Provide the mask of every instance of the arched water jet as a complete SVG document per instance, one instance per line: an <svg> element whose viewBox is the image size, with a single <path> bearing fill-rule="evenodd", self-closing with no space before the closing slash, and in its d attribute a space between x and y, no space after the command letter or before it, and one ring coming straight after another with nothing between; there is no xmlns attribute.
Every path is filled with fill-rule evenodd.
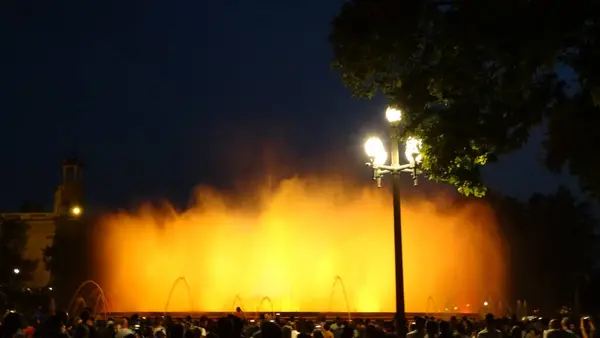
<svg viewBox="0 0 600 338"><path fill-rule="evenodd" d="M79 306L82 305L81 308L85 309L87 307L87 303L86 303L84 298L82 297L78 297L75 301L72 308L71 306L69 309L69 313L74 314L78 314L77 310L81 307Z"/></svg>
<svg viewBox="0 0 600 338"><path fill-rule="evenodd" d="M426 311L427 315L429 315L433 312L430 311L430 306L432 303L434 312L438 313L439 311L439 310L432 296L429 296L427 299L427 307Z"/></svg>
<svg viewBox="0 0 600 338"><path fill-rule="evenodd" d="M169 292L164 312L165 314L169 311L168 310L171 300L174 291L179 283L184 283L185 286L188 294L189 303L190 309L194 310L194 305L190 287L185 278L181 276L176 279L173 284Z"/></svg>
<svg viewBox="0 0 600 338"><path fill-rule="evenodd" d="M109 313L109 308L108 304L107 299L103 290L98 283L92 280L87 280L82 282L76 290L70 302L68 307L69 311L74 313L77 308L72 310L73 306L74 306L76 301L79 300L83 301L84 305L84 308L87 307L84 298L80 296L80 292L84 289L84 287L88 285L92 285L95 289L91 293L97 292L102 298L105 311L105 315L104 316L106 320L108 311Z"/></svg>
<svg viewBox="0 0 600 338"><path fill-rule="evenodd" d="M239 306L242 310L242 312L244 308L245 309L243 302L239 294L236 294L234 297L234 299L232 305L232 310L235 311L236 309L236 305Z"/></svg>
<svg viewBox="0 0 600 338"><path fill-rule="evenodd" d="M335 293L335 289L336 285L340 285L341 286L345 302L346 308L348 315L348 320L351 321L351 313L347 295L346 289L342 279L340 276L335 276L330 295L329 310L331 313L333 306L333 298Z"/></svg>
<svg viewBox="0 0 600 338"><path fill-rule="evenodd" d="M267 301L270 305L270 312L273 313L274 313L274 307L271 299L267 296L266 296L262 298L257 308L257 313L260 313L262 309L263 304Z"/></svg>
<svg viewBox="0 0 600 338"><path fill-rule="evenodd" d="M99 293L96 298L96 300L94 310L94 314L98 314L103 312L100 312L100 308L104 310L104 317L107 317L109 311L107 305L108 303L103 294Z"/></svg>

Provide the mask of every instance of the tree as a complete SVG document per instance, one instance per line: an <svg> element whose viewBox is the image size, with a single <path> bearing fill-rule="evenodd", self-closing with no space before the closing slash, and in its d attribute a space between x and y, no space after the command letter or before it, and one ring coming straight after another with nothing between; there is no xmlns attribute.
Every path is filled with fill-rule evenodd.
<svg viewBox="0 0 600 338"><path fill-rule="evenodd" d="M91 253L89 249L90 243L90 227L86 219L81 219L73 220L64 218L56 221L56 228L52 243L43 250L44 261L46 269L51 273L51 283L53 287L58 306L67 306L70 299L79 284L87 279L91 279L90 274L95 267L90 258Z"/></svg>
<svg viewBox="0 0 600 338"><path fill-rule="evenodd" d="M370 98L381 92L391 104L403 108L406 134L423 138L423 167L432 179L452 183L464 194L482 196L486 190L481 181L479 168L499 155L520 148L528 139L531 128L545 120L549 122L546 163L550 169L558 171L568 164L570 171L578 177L583 187L600 197L600 158L589 156L589 148L600 147L600 134L591 130L600 120L600 50L597 45L600 37L600 3L592 0L570 1L515 0L511 1L465 0L432 1L428 0L399 1L395 0L348 0L334 20L329 40L333 50L333 66L341 72L342 80L356 96ZM560 75L565 68L576 74L573 84Z"/></svg>
<svg viewBox="0 0 600 338"><path fill-rule="evenodd" d="M510 198L492 194L486 198L494 207L510 253L509 258L510 273L509 277L512 288L513 299L527 299L530 304L551 309L558 309L561 305L568 304L574 305L576 290L584 288L587 277L593 274L594 263L598 257L597 253L598 239L595 230L599 221L593 217L588 204L577 200L567 189L561 187L553 194L545 196L537 194L531 197L525 204Z"/></svg>
<svg viewBox="0 0 600 338"><path fill-rule="evenodd" d="M34 260L29 260L24 257L24 253L27 243L27 233L29 228L28 224L19 220L6 220L0 219L0 285L6 285L16 288L21 288L25 282L31 279L32 275L36 268L38 262Z"/></svg>

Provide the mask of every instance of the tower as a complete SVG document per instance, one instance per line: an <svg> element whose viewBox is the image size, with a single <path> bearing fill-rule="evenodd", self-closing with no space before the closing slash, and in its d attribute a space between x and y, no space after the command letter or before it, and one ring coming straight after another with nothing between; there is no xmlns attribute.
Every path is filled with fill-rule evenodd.
<svg viewBox="0 0 600 338"><path fill-rule="evenodd" d="M58 216L66 216L77 217L81 215L83 211L83 164L76 158L70 158L63 161L62 166L62 182L56 189L54 201L54 213Z"/></svg>

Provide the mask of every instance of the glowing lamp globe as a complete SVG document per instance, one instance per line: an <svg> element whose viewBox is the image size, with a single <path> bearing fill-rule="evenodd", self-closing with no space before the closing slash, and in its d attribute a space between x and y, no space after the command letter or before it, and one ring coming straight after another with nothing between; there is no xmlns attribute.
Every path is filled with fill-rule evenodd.
<svg viewBox="0 0 600 338"><path fill-rule="evenodd" d="M70 213L74 216L78 216L82 214L82 210L79 206L75 206L71 208Z"/></svg>
<svg viewBox="0 0 600 338"><path fill-rule="evenodd" d="M384 146L382 141L376 137L370 137L365 143L365 151L368 157L372 159L373 164L380 165L384 164L387 159L387 153Z"/></svg>
<svg viewBox="0 0 600 338"><path fill-rule="evenodd" d="M386 119L391 123L395 123L400 122L402 117L402 113L401 110L395 108L389 107L386 110Z"/></svg>
<svg viewBox="0 0 600 338"><path fill-rule="evenodd" d="M410 163L419 163L422 161L421 148L422 144L422 140L413 137L409 137L406 141L405 146L405 155L407 159Z"/></svg>

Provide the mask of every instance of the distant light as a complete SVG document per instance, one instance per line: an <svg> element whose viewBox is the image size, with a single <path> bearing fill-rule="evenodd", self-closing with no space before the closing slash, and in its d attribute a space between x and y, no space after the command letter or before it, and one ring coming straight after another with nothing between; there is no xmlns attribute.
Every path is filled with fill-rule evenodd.
<svg viewBox="0 0 600 338"><path fill-rule="evenodd" d="M470 307L470 304L466 304L466 307Z"/></svg>
<svg viewBox="0 0 600 338"><path fill-rule="evenodd" d="M393 123L401 121L402 115L402 114L401 110L395 108L389 107L386 110L386 120L387 118L388 122Z"/></svg>
<svg viewBox="0 0 600 338"><path fill-rule="evenodd" d="M455 305L454 310L458 310L458 307L456 306Z"/></svg>
<svg viewBox="0 0 600 338"><path fill-rule="evenodd" d="M75 206L71 208L70 213L74 216L80 216L82 214L82 210L79 206Z"/></svg>
<svg viewBox="0 0 600 338"><path fill-rule="evenodd" d="M48 287L49 292L50 291L53 291L53 288L52 287Z"/></svg>
<svg viewBox="0 0 600 338"><path fill-rule="evenodd" d="M487 307L489 305L487 301L486 301L482 304Z"/></svg>
<svg viewBox="0 0 600 338"><path fill-rule="evenodd" d="M19 274L20 272L21 271L17 268L16 267L13 271L14 274Z"/></svg>

